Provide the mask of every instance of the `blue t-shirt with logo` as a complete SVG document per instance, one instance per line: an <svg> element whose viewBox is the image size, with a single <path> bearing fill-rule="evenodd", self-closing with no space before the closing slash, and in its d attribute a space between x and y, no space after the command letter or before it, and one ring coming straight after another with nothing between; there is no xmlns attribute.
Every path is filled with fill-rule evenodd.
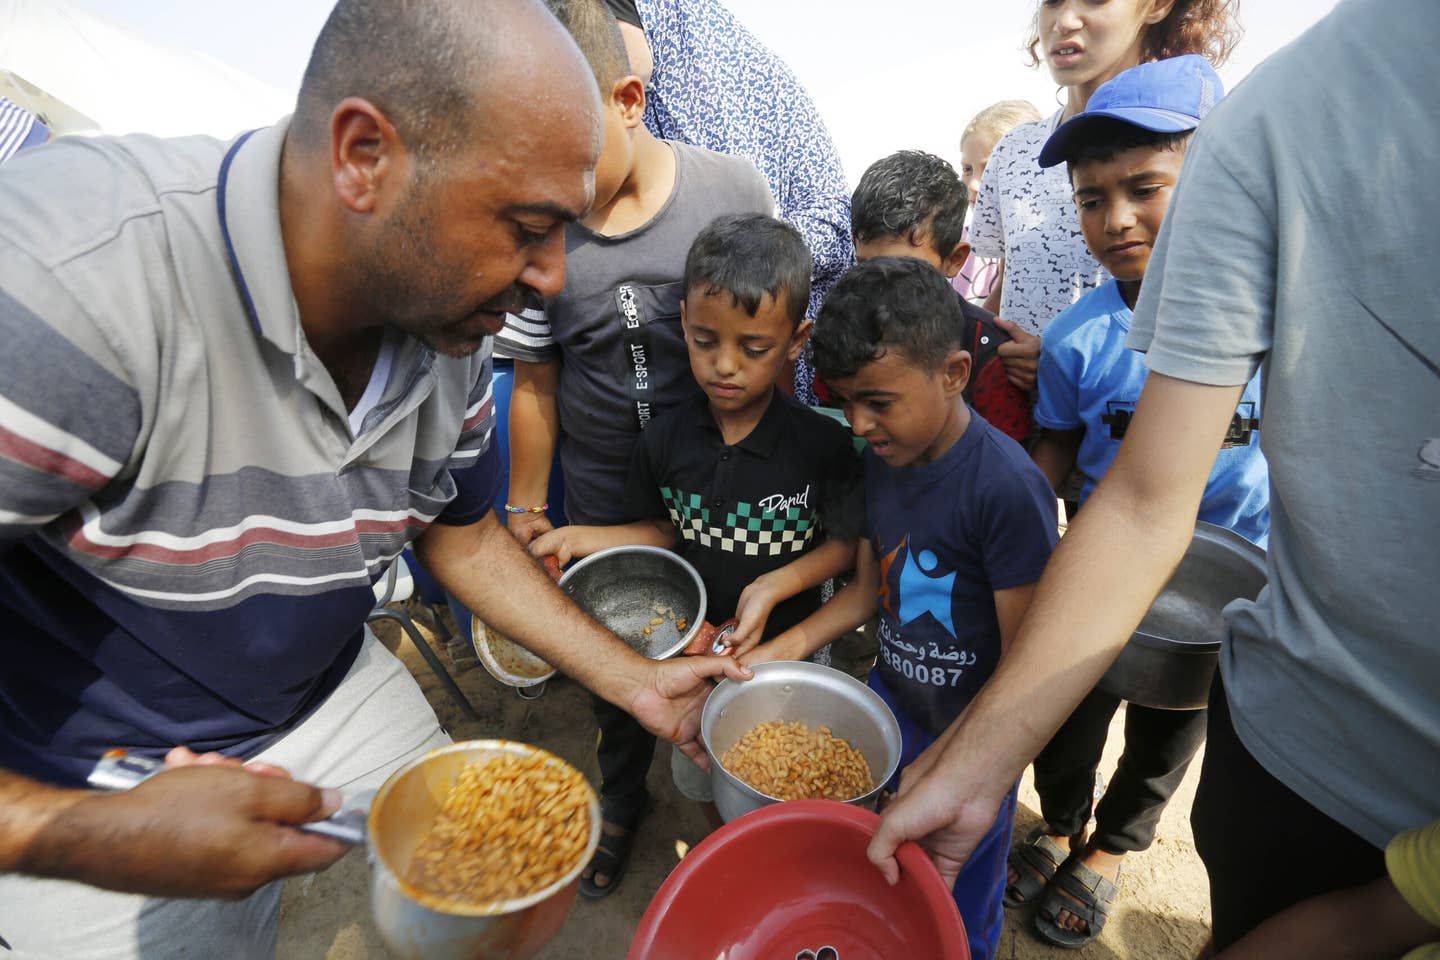
<svg viewBox="0 0 1440 960"><path fill-rule="evenodd" d="M1149 371L1142 354L1124 348L1133 315L1114 279L1091 291L1057 317L1046 331L1040 363L1035 421L1044 428L1057 430L1084 429L1084 437L1078 450L1077 465L1085 478L1079 500L1084 503L1116 456ZM1260 448L1260 383L1258 373L1247 385L1206 486L1197 518L1228 528L1262 547L1267 543L1269 525L1268 468Z"/></svg>
<svg viewBox="0 0 1440 960"><path fill-rule="evenodd" d="M869 536L880 568L879 621L880 656L875 667L899 708L935 736L942 732L968 704L995 669L1002 649L993 592L1037 582L1057 540L1056 498L1044 477L1019 444L972 411L969 427L949 451L930 463L892 469L867 449L865 453L865 495Z"/></svg>

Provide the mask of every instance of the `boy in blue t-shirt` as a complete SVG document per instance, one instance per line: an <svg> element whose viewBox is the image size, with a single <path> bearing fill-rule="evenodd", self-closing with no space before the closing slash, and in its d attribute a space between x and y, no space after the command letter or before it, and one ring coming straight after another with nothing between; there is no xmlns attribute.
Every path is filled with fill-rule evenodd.
<svg viewBox="0 0 1440 960"><path fill-rule="evenodd" d="M742 659L742 663L801 658L878 614L879 660L868 682L893 709L902 731L902 766L907 766L956 719L995 670L1005 644L1013 637L1057 538L1056 498L1022 447L971 410L962 399L972 360L961 344L961 303L940 271L912 257L877 257L857 265L837 282L825 299L812 340L815 365L858 435L867 440L864 462L867 537L859 545L855 579L816 613ZM988 834L961 870L953 891L967 930L972 957L982 960L994 956L1003 923L1003 876L1016 803L1013 788Z"/></svg>
<svg viewBox="0 0 1440 960"><path fill-rule="evenodd" d="M1041 358L1035 421L1046 429L1031 454L1055 488L1077 465L1085 478L1079 501L1084 503L1118 452L1148 372L1143 356L1124 348L1136 299L1194 128L1223 93L1220 80L1204 57L1190 55L1134 67L1098 88L1084 111L1057 129L1040 153L1042 167L1068 162L1081 228L1089 249L1113 277L1060 314L1047 329ZM1095 939L1118 896L1119 864L1126 853L1147 849L1160 816L1204 737L1207 711L1170 711L1127 705L1124 756L1095 812L1095 831L1085 835L1092 811L1095 774L1118 699L1096 689L1076 709L1035 761L1035 782L1046 824L1011 856L1006 905L1039 900L1034 924L1042 937L1060 946L1078 947ZM1201 500L1198 519L1226 527L1263 547L1269 530L1268 471L1259 447L1260 389L1258 376L1247 385Z"/></svg>

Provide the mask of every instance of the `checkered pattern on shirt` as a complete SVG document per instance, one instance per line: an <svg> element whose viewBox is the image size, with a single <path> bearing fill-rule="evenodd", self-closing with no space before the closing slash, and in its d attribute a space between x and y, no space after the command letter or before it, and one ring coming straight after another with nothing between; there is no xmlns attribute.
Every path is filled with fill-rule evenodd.
<svg viewBox="0 0 1440 960"><path fill-rule="evenodd" d="M803 551L815 534L819 524L814 512L808 508L793 507L780 511L766 511L751 503L737 502L733 511L725 511L723 525L715 525L721 511L706 508L700 495L663 487L661 493L673 522L684 538L703 547L751 556L776 556Z"/></svg>

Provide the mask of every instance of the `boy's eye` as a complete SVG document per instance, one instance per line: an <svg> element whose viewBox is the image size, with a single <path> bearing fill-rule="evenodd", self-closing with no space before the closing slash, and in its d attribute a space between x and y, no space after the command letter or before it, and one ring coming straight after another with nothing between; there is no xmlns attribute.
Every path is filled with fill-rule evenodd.
<svg viewBox="0 0 1440 960"><path fill-rule="evenodd" d="M1157 194L1163 187L1163 185L1157 184L1138 187L1134 190L1134 195L1138 198L1148 198Z"/></svg>
<svg viewBox="0 0 1440 960"><path fill-rule="evenodd" d="M763 357L769 352L771 348L767 347L762 348L746 347L743 350L746 356L757 359Z"/></svg>
<svg viewBox="0 0 1440 960"><path fill-rule="evenodd" d="M1099 204L1099 200L1095 198L1086 198L1077 201L1077 205L1080 210L1085 211L1096 209Z"/></svg>
<svg viewBox="0 0 1440 960"><path fill-rule="evenodd" d="M692 342L697 348L704 349L708 349L712 348L716 345L717 341L713 340L704 340L697 336L692 336Z"/></svg>

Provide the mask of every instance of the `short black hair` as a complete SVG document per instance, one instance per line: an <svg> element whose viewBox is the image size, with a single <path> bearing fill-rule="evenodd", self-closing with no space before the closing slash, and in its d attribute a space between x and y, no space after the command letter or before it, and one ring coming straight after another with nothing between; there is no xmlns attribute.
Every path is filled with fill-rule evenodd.
<svg viewBox="0 0 1440 960"><path fill-rule="evenodd" d="M602 0L544 0L546 6L572 36L591 68L603 97L607 97L616 82L631 73L631 67L616 17Z"/></svg>
<svg viewBox="0 0 1440 960"><path fill-rule="evenodd" d="M406 144L422 159L453 152L471 140L475 95L486 66L497 54L493 4L439 0L397 3L392 0L338 0L318 35L302 79L291 129L302 146L314 149L328 142L331 112L342 99L354 96L370 101L386 115Z"/></svg>
<svg viewBox="0 0 1440 960"><path fill-rule="evenodd" d="M856 264L831 287L821 308L811 340L811 349L817 374L828 381L854 376L865 364L879 359L890 349L900 350L910 362L931 373L940 369L951 352L962 347L964 320L958 295L941 273L919 259L908 257L879 257Z"/></svg>
<svg viewBox="0 0 1440 960"><path fill-rule="evenodd" d="M1177 132L1162 132L1152 131L1121 120L1107 117L1098 117L1088 123L1072 137L1064 158L1068 165L1067 172L1073 174L1074 167L1094 163L1107 163L1121 153L1140 147L1150 147L1157 150L1185 150L1194 129Z"/></svg>
<svg viewBox="0 0 1440 960"><path fill-rule="evenodd" d="M926 232L942 257L947 257L961 240L969 195L953 166L942 158L922 151L903 150L877 161L865 171L852 197L851 229L854 239L863 242L898 236L916 244Z"/></svg>
<svg viewBox="0 0 1440 960"><path fill-rule="evenodd" d="M795 228L776 218L759 214L723 215L710 223L697 235L687 255L684 271L685 292L700 288L706 296L728 293L736 306L742 306L753 318L767 294L779 299L784 293L786 308L794 328L802 322L809 303L813 260L803 238Z"/></svg>

